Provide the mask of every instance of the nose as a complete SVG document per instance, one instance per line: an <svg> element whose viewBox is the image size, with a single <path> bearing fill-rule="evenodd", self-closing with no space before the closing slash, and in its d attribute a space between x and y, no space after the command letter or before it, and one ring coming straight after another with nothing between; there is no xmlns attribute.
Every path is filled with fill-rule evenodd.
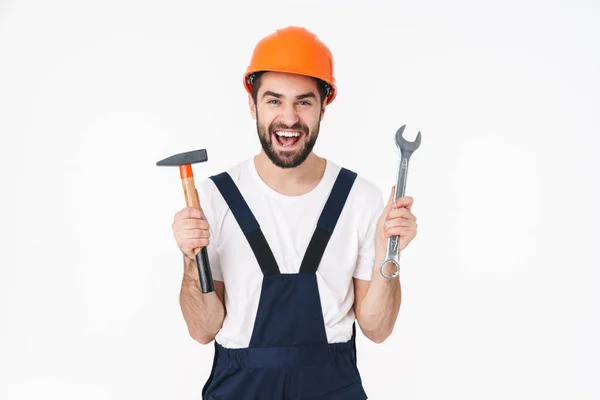
<svg viewBox="0 0 600 400"><path fill-rule="evenodd" d="M298 122L299 118L297 111L293 104L286 104L283 108L280 115L280 120L288 126L291 126Z"/></svg>

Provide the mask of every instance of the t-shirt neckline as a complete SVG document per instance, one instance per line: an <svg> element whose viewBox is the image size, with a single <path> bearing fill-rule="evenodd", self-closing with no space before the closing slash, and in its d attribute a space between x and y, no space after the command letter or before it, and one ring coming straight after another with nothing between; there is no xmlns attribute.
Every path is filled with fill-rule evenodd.
<svg viewBox="0 0 600 400"><path fill-rule="evenodd" d="M269 186L260 176L257 170L253 157L247 161L247 166L252 176L261 187L268 195L284 201L299 201L316 195L323 190L331 179L331 175L333 172L333 165L329 160L325 159L326 164L325 166L325 170L322 177L316 186L305 194L295 196L293 195L286 195L279 192Z"/></svg>

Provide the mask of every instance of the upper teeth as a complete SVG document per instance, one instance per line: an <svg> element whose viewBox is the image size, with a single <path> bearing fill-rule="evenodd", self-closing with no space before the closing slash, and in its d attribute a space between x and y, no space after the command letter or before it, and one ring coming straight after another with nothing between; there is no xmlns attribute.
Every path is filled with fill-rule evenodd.
<svg viewBox="0 0 600 400"><path fill-rule="evenodd" d="M284 131L277 131L276 134L280 136L291 137L295 137L300 136L300 132Z"/></svg>

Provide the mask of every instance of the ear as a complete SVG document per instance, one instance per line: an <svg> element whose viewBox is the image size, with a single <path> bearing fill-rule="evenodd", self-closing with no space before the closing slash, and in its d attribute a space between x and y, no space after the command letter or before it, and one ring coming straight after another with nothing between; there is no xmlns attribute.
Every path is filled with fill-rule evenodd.
<svg viewBox="0 0 600 400"><path fill-rule="evenodd" d="M326 106L327 105L323 104L321 110L320 121L322 121L325 114Z"/></svg>
<svg viewBox="0 0 600 400"><path fill-rule="evenodd" d="M256 112L256 105L253 100L252 96L249 93L248 96L248 102L250 111L252 118L256 120L257 119Z"/></svg>

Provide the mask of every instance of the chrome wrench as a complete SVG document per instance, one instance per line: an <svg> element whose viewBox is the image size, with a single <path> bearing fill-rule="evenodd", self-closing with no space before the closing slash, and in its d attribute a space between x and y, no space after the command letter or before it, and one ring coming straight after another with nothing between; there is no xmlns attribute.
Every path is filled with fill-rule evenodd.
<svg viewBox="0 0 600 400"><path fill-rule="evenodd" d="M395 142L400 154L400 158L398 166L397 179L397 184L395 188L394 201L404 196L405 194L406 180L410 158L413 152L420 147L421 139L421 134L419 130L415 140L412 142L407 141L402 135L407 125L403 125L395 134ZM380 271L381 275L388 279L392 279L398 276L400 271L399 258L399 247L398 249L399 240L399 236L393 236L388 239L387 252L386 256L380 266ZM392 275L386 275L383 268L388 263L393 263L396 269Z"/></svg>

